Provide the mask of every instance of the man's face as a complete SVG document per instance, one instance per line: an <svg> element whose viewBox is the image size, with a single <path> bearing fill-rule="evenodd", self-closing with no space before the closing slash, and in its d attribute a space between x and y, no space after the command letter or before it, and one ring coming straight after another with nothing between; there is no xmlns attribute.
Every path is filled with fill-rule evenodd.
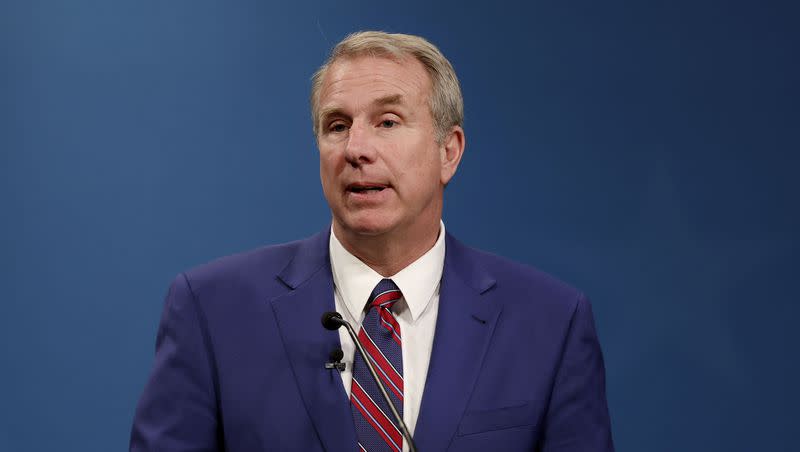
<svg viewBox="0 0 800 452"><path fill-rule="evenodd" d="M339 60L330 67L322 83L319 96L318 139L321 180L325 196L331 208L336 230L341 233L373 235L396 232L403 233L434 225L438 228L444 185L452 175L452 171L443 167L446 155L445 148L435 141L435 130L428 103L431 90L430 78L421 63L410 57L397 61L386 58L364 56Z"/></svg>

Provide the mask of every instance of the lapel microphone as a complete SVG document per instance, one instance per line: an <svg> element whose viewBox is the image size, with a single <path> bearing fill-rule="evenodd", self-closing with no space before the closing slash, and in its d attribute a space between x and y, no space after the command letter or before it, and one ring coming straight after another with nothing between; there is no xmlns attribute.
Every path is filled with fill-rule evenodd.
<svg viewBox="0 0 800 452"><path fill-rule="evenodd" d="M337 349L332 350L329 356L329 362L325 362L325 369L336 369L340 372L344 371L346 367L346 364L340 361L343 359L344 355L342 350L337 348Z"/></svg>
<svg viewBox="0 0 800 452"><path fill-rule="evenodd" d="M398 424L400 430L409 448L409 452L417 452L415 444L409 432L405 423L391 400L385 387L378 376L374 367L366 352L358 339L356 334L353 328L349 322L343 319L342 315L338 312L330 311L323 314L321 320L323 327L333 331L344 325L356 347L357 352L360 353L380 391L389 408ZM334 350L331 355L337 351L341 353L341 350ZM343 367L345 363L341 363Z"/></svg>

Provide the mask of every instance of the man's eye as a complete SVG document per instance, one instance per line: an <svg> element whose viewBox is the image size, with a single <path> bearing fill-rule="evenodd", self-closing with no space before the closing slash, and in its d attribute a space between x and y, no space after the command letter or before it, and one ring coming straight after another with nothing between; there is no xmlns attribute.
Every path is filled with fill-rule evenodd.
<svg viewBox="0 0 800 452"><path fill-rule="evenodd" d="M346 130L346 126L342 123L338 123L331 125L329 129L332 132L342 132Z"/></svg>
<svg viewBox="0 0 800 452"><path fill-rule="evenodd" d="M381 122L381 126L385 128L391 128L398 124L397 123L397 122L393 120L390 120L386 119L388 120L384 120Z"/></svg>

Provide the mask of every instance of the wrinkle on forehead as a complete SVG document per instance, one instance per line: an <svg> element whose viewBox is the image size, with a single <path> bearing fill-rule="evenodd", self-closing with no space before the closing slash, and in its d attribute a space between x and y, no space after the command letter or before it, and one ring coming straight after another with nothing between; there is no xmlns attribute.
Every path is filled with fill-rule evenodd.
<svg viewBox="0 0 800 452"><path fill-rule="evenodd" d="M369 91L370 97L384 97L401 93L406 101L410 100L414 93L419 93L420 98L423 102L427 101L431 84L427 72L419 61L410 57L406 57L401 60L380 57L360 56L361 57L347 58L333 63L326 75L320 95L321 104L350 90L366 85L373 85ZM411 65L416 66L414 70Z"/></svg>

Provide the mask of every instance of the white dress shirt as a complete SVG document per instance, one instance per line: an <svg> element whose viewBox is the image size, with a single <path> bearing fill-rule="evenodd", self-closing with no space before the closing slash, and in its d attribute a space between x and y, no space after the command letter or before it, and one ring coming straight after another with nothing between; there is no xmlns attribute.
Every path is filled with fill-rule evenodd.
<svg viewBox="0 0 800 452"><path fill-rule="evenodd" d="M403 417L409 431L413 435L425 384L432 347L439 302L439 292L445 256L445 225L440 220L440 233L434 246L418 259L391 277L404 296L392 308L402 333L402 351L404 388ZM334 285L335 309L358 330L365 315L364 311L372 291L383 277L346 250L331 230L329 246ZM355 346L344 328L340 328L339 333L346 369L340 373L345 391L350 394ZM409 450L404 440L404 451Z"/></svg>

